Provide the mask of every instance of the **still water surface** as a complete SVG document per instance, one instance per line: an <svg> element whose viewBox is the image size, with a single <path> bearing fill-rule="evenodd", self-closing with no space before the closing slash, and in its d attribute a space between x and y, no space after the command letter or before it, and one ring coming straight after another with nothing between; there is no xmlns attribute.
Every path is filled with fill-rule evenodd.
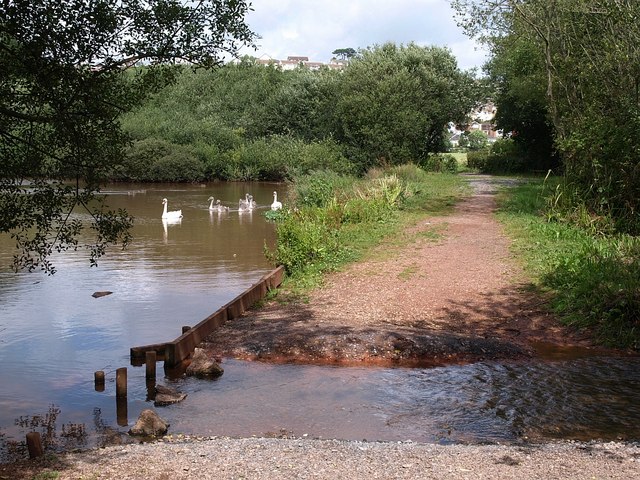
<svg viewBox="0 0 640 480"><path fill-rule="evenodd" d="M148 401L143 367L131 367L128 350L133 346L167 341L179 336L182 325L194 325L273 269L263 254L264 246L274 246L274 226L263 218L276 187L285 198L282 185L230 183L203 186L119 185L108 190L110 207L125 207L136 219L133 244L125 251L113 250L92 269L85 256L67 253L56 258L58 272L53 276L9 272L13 243L0 236L0 457L10 456L13 442L24 442L26 432L37 430L60 449L99 445L114 431L127 432L143 409L154 406ZM159 381L189 394L184 402L157 410L171 425L170 433L234 436L288 434L327 438L439 442L543 440L553 438L640 440L640 358L600 357L572 351L550 355L542 361L506 364L487 363L426 369L341 368L291 365L269 365L224 359L225 374L217 381L165 377L159 364ZM128 366L128 398L123 407L115 401L115 369ZM169 199L169 210L182 209L184 217L178 224L162 224L162 197ZM251 214L237 212L237 201L249 191L261 207ZM207 198L212 195L233 208L228 214L209 213ZM104 392L94 391L93 372L104 369L108 379ZM108 290L114 294L94 299L91 293Z"/></svg>

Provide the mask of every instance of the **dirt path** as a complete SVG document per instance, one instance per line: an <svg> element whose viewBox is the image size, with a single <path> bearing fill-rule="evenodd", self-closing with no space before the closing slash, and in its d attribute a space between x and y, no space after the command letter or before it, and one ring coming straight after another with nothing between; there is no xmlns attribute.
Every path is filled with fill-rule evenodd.
<svg viewBox="0 0 640 480"><path fill-rule="evenodd" d="M589 346L589 340L563 327L545 310L543 301L527 291L527 280L510 254L509 241L493 215L498 181L487 176L469 176L474 193L460 203L452 214L444 217L426 218L394 240L378 248L369 259L349 266L345 271L330 275L324 287L311 293L308 303L295 302L287 304L275 301L228 323L208 339L206 346L215 355L237 358L287 362L423 366L491 359L533 356L535 343Z"/></svg>

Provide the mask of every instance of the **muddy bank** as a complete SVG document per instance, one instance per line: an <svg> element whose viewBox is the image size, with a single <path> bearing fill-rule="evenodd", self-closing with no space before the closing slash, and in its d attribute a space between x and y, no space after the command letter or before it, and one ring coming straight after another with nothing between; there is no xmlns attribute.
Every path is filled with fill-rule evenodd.
<svg viewBox="0 0 640 480"><path fill-rule="evenodd" d="M414 327L405 327L393 329L311 325L303 318L305 314L288 315L286 319L264 319L276 311L282 313L279 305L271 305L234 321L220 332L211 336L202 346L216 356L281 363L300 363L320 365L407 367L427 367L487 360L531 358L535 353L535 349L503 339L475 337L443 332L429 331Z"/></svg>

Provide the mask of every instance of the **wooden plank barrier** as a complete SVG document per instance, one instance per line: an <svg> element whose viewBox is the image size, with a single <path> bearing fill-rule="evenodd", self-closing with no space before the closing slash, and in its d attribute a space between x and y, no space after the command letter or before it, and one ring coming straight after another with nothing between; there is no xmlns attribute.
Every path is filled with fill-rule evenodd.
<svg viewBox="0 0 640 480"><path fill-rule="evenodd" d="M193 352L196 346L214 331L224 324L227 320L237 318L254 304L266 296L269 290L275 289L281 285L284 275L284 267L280 266L266 275L258 282L250 287L244 292L174 340L166 343L136 347L131 348L130 352L132 363L144 359L147 351L156 351L158 356L164 358L165 367L174 367L179 364Z"/></svg>
<svg viewBox="0 0 640 480"><path fill-rule="evenodd" d="M172 367L177 365L194 351L195 347L205 339L210 333L224 324L227 319L227 314L226 309L221 308L173 341L166 344L165 353L165 366Z"/></svg>

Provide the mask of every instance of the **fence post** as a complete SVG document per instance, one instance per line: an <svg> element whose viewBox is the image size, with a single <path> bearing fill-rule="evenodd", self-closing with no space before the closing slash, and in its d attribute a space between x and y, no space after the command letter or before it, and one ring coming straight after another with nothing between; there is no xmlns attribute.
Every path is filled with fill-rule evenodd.
<svg viewBox="0 0 640 480"><path fill-rule="evenodd" d="M156 376L156 367L157 355L155 351L148 351L145 353L146 367L146 378L155 380Z"/></svg>

